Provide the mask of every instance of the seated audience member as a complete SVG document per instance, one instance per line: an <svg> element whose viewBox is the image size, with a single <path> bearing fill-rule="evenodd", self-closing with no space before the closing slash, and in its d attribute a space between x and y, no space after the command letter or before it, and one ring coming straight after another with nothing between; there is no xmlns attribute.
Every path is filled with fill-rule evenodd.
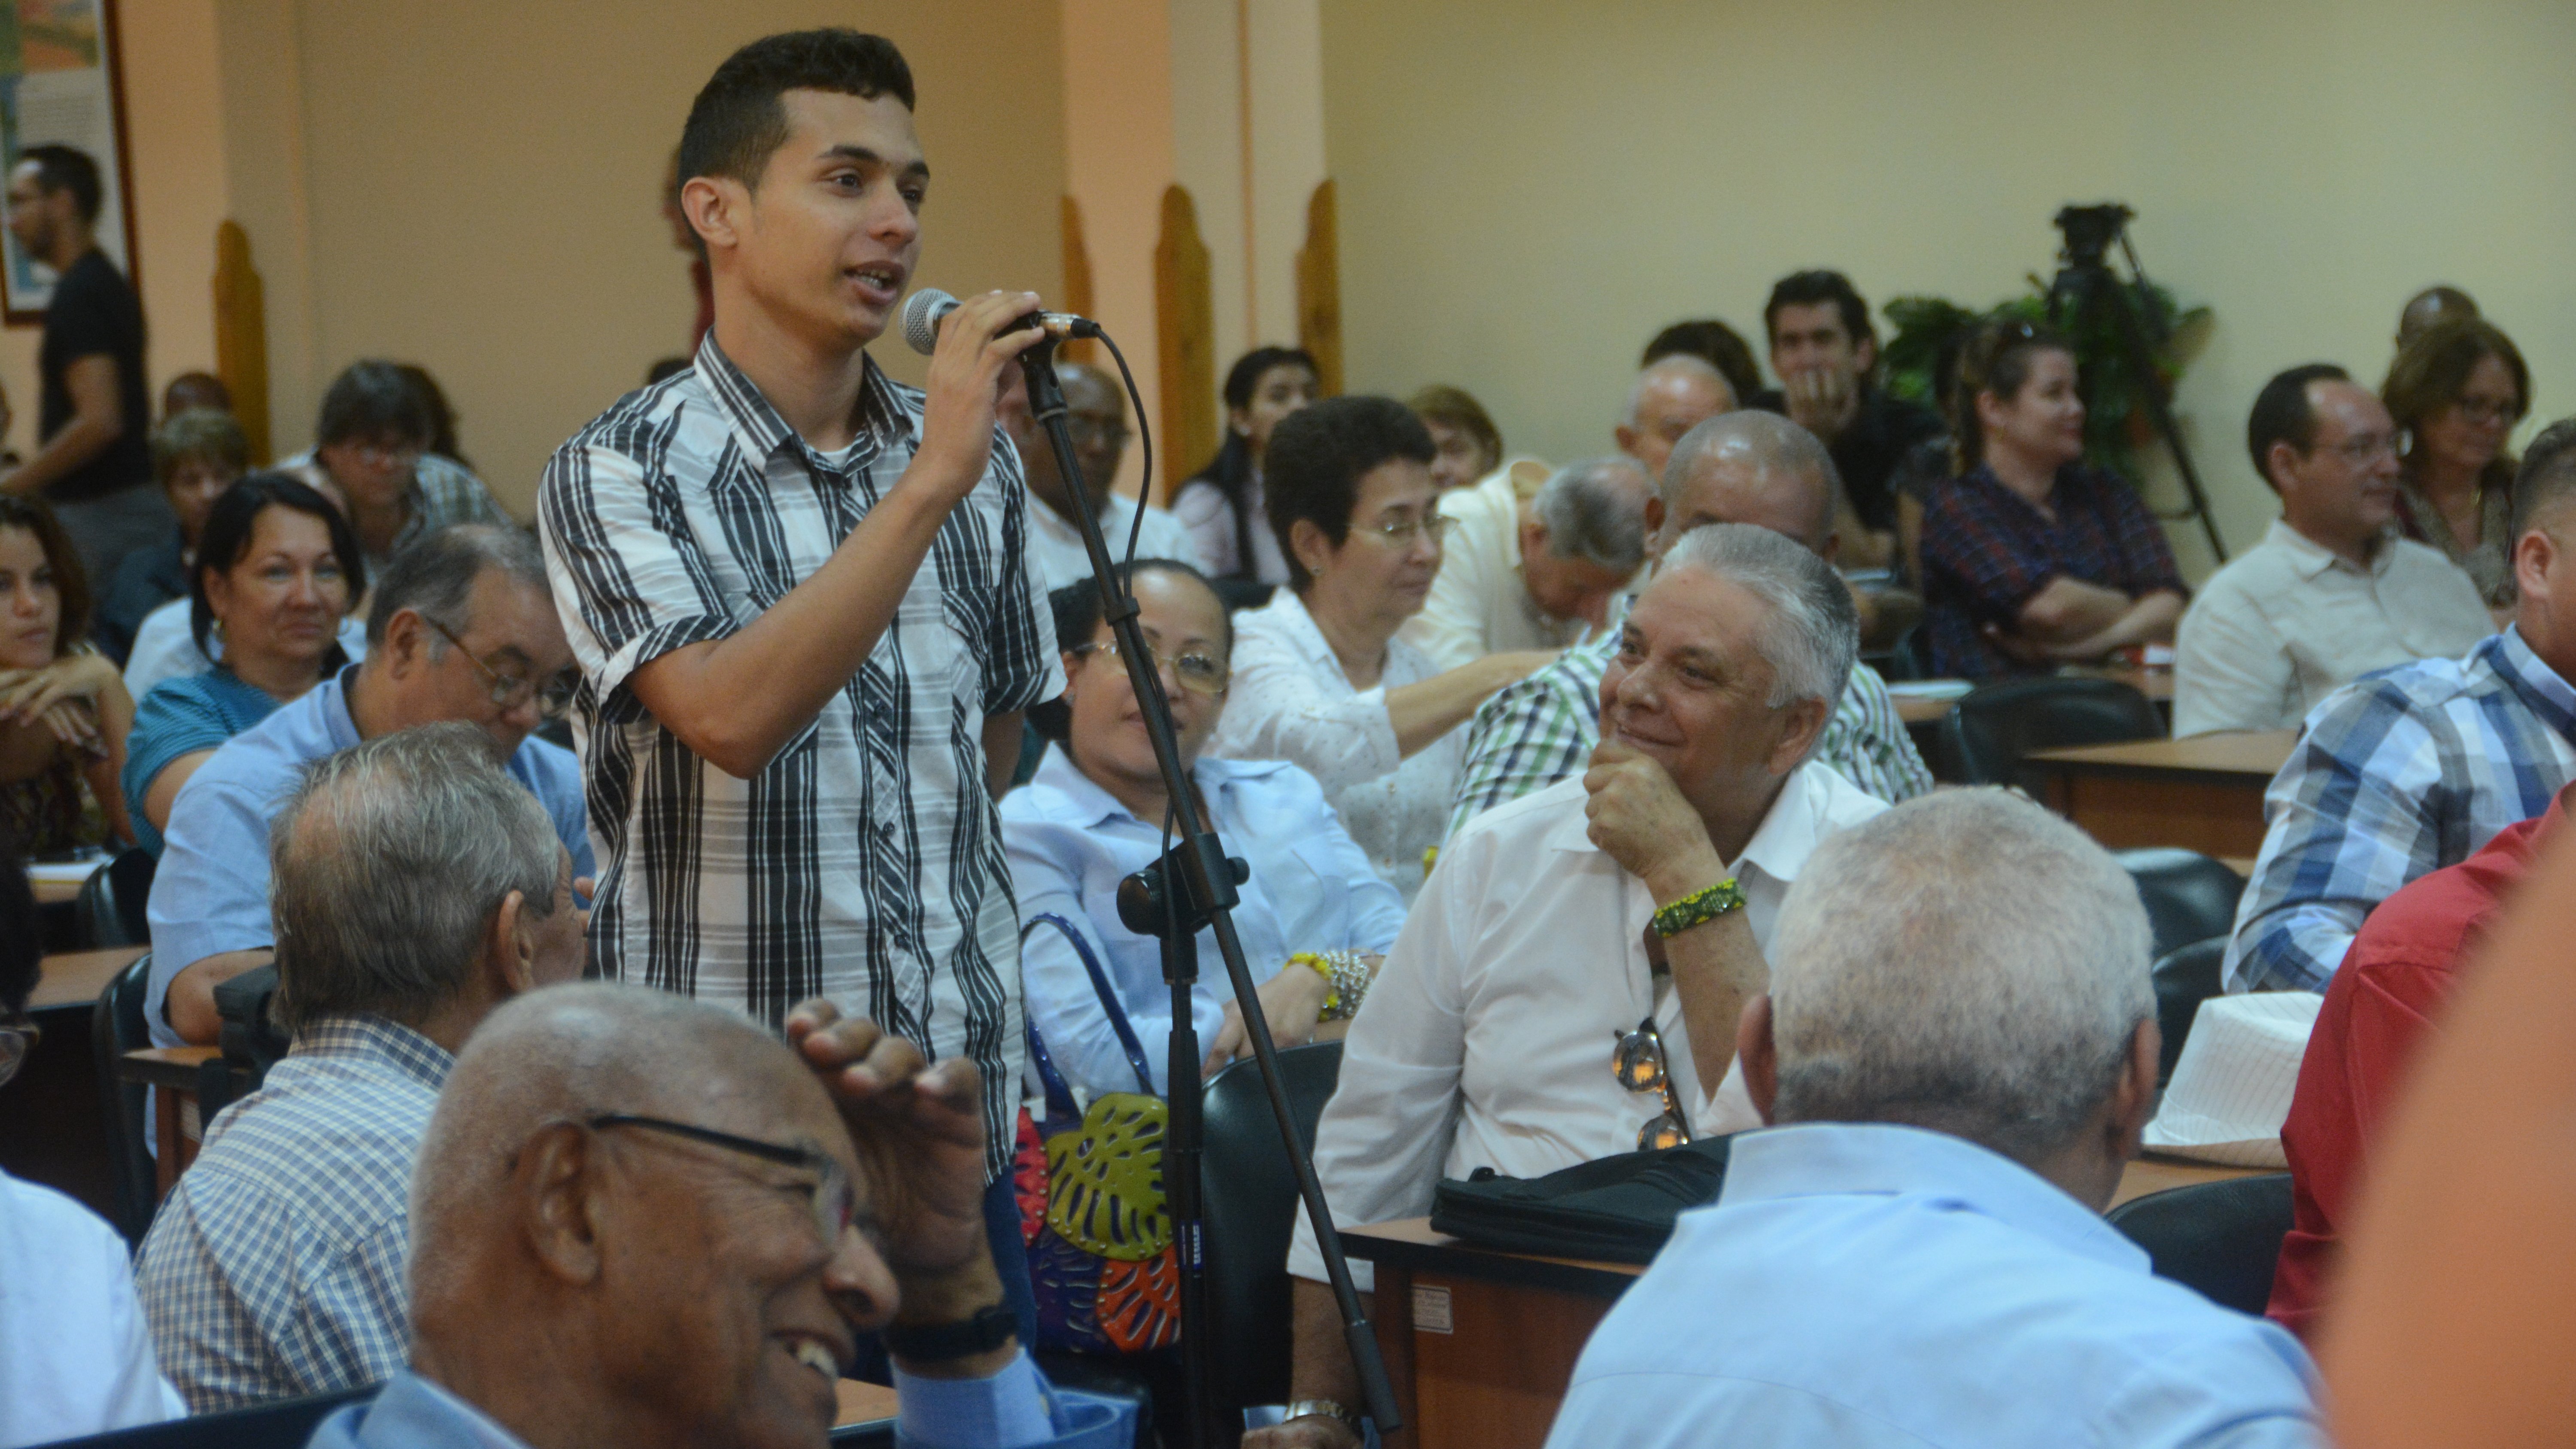
<svg viewBox="0 0 2576 1449"><path fill-rule="evenodd" d="M1406 402L1433 437L1436 455L1431 470L1434 488L1443 494L1469 487L1501 467L1505 457L1500 433L1481 404L1465 390L1445 384L1432 384L1419 390Z"/></svg>
<svg viewBox="0 0 2576 1449"><path fill-rule="evenodd" d="M2281 1140L2293 1175L2295 1221L2279 1256L2267 1314L2305 1339L2312 1339L2332 1278L2340 1225L2347 1222L2380 1128L2411 1064L2469 962L2486 947L2490 928L2565 817L2570 792L2562 791L2542 816L2508 825L2469 859L2419 878L2391 895L2364 922L2327 990L2311 1033Z"/></svg>
<svg viewBox="0 0 2576 1449"><path fill-rule="evenodd" d="M2407 536L2433 545L2466 571L2492 609L2508 610L2513 586L2510 522L2514 461L2505 451L2506 440L2530 407L2530 374L2519 350L2501 330L2474 317L2461 317L2430 326L2399 352L2380 390L2387 409L2409 443L2400 463L2398 519Z"/></svg>
<svg viewBox="0 0 2576 1449"><path fill-rule="evenodd" d="M442 387L427 369L415 363L396 363L396 367L421 396L428 410L431 428L424 453L453 463L470 474L473 470L470 461L463 455L459 441L457 414Z"/></svg>
<svg viewBox="0 0 2576 1449"><path fill-rule="evenodd" d="M155 608L189 593L188 575L208 513L217 497L246 471L249 447L238 423L229 413L197 408L168 417L151 438L154 473L176 519L176 530L159 545L130 551L120 563L99 602L93 636L101 648L121 668L128 660L139 625Z"/></svg>
<svg viewBox="0 0 2576 1449"><path fill-rule="evenodd" d="M2436 285L2427 288L2410 298L2401 310L2395 345L2401 352L2421 334L2437 323L2458 319L2477 319L2481 314L2474 299L2459 289L2446 285Z"/></svg>
<svg viewBox="0 0 2576 1449"><path fill-rule="evenodd" d="M568 858L543 807L496 765L481 730L453 721L383 735L312 763L282 805L270 848L278 945L274 1017L294 1042L257 1091L207 1125L202 1150L162 1203L139 1255L138 1284L162 1365L197 1414L375 1383L400 1369L404 1356L404 1261L410 1168L455 1053L492 1009L520 993L578 977L586 954Z"/></svg>
<svg viewBox="0 0 2576 1449"><path fill-rule="evenodd" d="M1814 553L1768 529L1721 523L1677 539L1622 627L1620 650L1600 686L1605 738L1587 773L1481 817L1450 843L1349 1032L1337 1088L1315 1132L1315 1166L1338 1223L1348 1226L1425 1214L1438 1180L1484 1169L1527 1179L1615 1153L1758 1125L1735 1062L1735 1023L1745 1002L1764 989L1776 914L1819 842L1886 809L1810 758L1856 656L1855 614L1839 577ZM1296 1330L1292 1399L1351 1406L1356 1389L1310 1227L1299 1227L1291 1250ZM1356 1444L1330 1408L1291 1421L1268 1443ZM1620 1058L1661 1066L1660 1090L1635 1088L1605 1045L1614 1041Z"/></svg>
<svg viewBox="0 0 2576 1449"><path fill-rule="evenodd" d="M180 1418L187 1408L160 1373L134 1287L126 1244L112 1227L66 1194L0 1172L0 1445L33 1445ZM22 862L5 838L0 838L0 1089L5 1089L42 1035L25 1010L40 976L43 932Z"/></svg>
<svg viewBox="0 0 2576 1449"><path fill-rule="evenodd" d="M2534 439L2515 484L2510 527L2518 593L2512 624L2458 659L2427 659L2361 679L2331 694L2308 719L2302 739L2266 792L2267 833L2240 906L2223 972L2229 990L2325 989L2366 915L2401 885L2462 860L2508 825L2540 814L2576 774L2576 526L2576 419L2565 419Z"/></svg>
<svg viewBox="0 0 2576 1449"><path fill-rule="evenodd" d="M1812 435L1772 413L1744 409L1704 423L1685 436L1667 468L1660 494L1647 502L1648 560L1659 559L1685 532L1708 523L1749 524L1773 530L1832 561L1835 544L1831 460ZM1624 604L1602 636L1566 651L1557 661L1499 692L1477 711L1465 745L1466 760L1449 821L1452 836L1478 815L1580 773L1598 742L1602 679L1617 655ZM1854 664L1847 687L1824 726L1814 757L1867 794L1892 803L1926 792L1934 785L1880 676L1865 664Z"/></svg>
<svg viewBox="0 0 2576 1449"><path fill-rule="evenodd" d="M195 645L202 653L220 636L222 659L198 674L165 679L139 699L121 777L138 843L158 858L165 826L180 788L221 744L298 698L350 662L337 641L351 604L366 588L363 556L348 522L319 494L287 473L265 472L241 480L217 502L205 525L188 600Z"/></svg>
<svg viewBox="0 0 2576 1449"><path fill-rule="evenodd" d="M1781 411L1825 443L1834 461L1850 516L1841 526L1847 565L1884 568L1895 560L1898 502L1890 481L1911 450L1947 430L1932 411L1897 398L1876 384L1878 345L1868 305L1844 275L1827 269L1794 273L1775 284L1764 310L1771 364L1782 383Z"/></svg>
<svg viewBox="0 0 2576 1449"><path fill-rule="evenodd" d="M221 1026L211 996L216 984L268 962L275 938L267 905L269 823L300 767L315 759L386 734L446 719L475 725L508 772L544 805L581 878L593 871L578 768L571 752L530 736L541 722L561 717L570 700L572 656L555 613L536 542L516 529L463 525L437 532L406 548L376 583L368 623L369 654L221 746L190 778L171 808L148 909L155 954L144 1011L156 1044L213 1043Z"/></svg>
<svg viewBox="0 0 2576 1449"><path fill-rule="evenodd" d="M1740 399L1716 367L1694 354L1674 352L1645 365L1631 387L1623 422L1613 427L1617 450L1637 460L1651 478L1660 478L1676 443L1697 424L1738 407Z"/></svg>
<svg viewBox="0 0 2576 1449"><path fill-rule="evenodd" d="M513 524L479 478L439 450L441 408L400 363L361 360L340 373L323 397L314 449L279 462L280 469L310 473L310 481L343 499L373 576L381 578L393 555L419 537L456 523Z"/></svg>
<svg viewBox="0 0 2576 1449"><path fill-rule="evenodd" d="M316 1431L311 1449L574 1449L587 1445L822 1445L836 1414L836 1382L868 1334L883 1333L900 1399L898 1441L944 1449L1054 1445L1069 1449L1122 1449L1136 1440L1133 1404L1052 1389L1015 1339L980 1210L984 1157L979 1077L970 1058L926 1065L911 1044L812 1000L789 1017L790 1049L729 1010L649 988L588 982L538 992L498 1010L459 1057L423 1139L413 1185L410 1361L371 1402L339 1410Z"/></svg>
<svg viewBox="0 0 2576 1449"><path fill-rule="evenodd" d="M1228 372L1223 389L1227 431L1219 453L1172 496L1172 512L1194 539L1196 556L1214 577L1275 586L1289 581L1291 572L1277 540L1266 527L1265 465L1269 443L1279 422L1317 400L1320 383L1313 358L1302 349L1268 346L1244 354Z"/></svg>
<svg viewBox="0 0 2576 1449"><path fill-rule="evenodd" d="M1941 489L1926 506L1922 542L1926 621L1935 673L1977 679L2018 672L2048 672L2061 663L2091 661L2136 644L2170 641L2187 593L2161 527L2130 485L2113 475L2083 466L2085 406L2077 390L2075 355L2065 338L2033 323L1990 324L1966 350L1956 394L1954 430L1964 474Z"/></svg>
<svg viewBox="0 0 2576 1449"><path fill-rule="evenodd" d="M2221 730L2273 730L2295 727L2326 694L2365 673L2429 657L2459 656L2493 631L2492 621L2466 574L2430 547L2399 536L2393 527L2398 436L2380 400L2331 364L2313 364L2281 372L2259 394L2249 419L2249 452L2282 501L2283 512L2259 545L2226 565L2202 586L2177 629L2173 732L2177 739Z"/></svg>
<svg viewBox="0 0 2576 1449"><path fill-rule="evenodd" d="M229 389L220 377L201 371L188 371L173 377L165 387L161 401L161 413L165 422L184 412L195 409L206 409L230 414L234 409Z"/></svg>
<svg viewBox="0 0 2576 1449"><path fill-rule="evenodd" d="M1171 997L1163 977L1159 938L1135 934L1121 923L1116 898L1122 880L1159 859L1168 800L1135 693L1095 590L1087 585L1055 593L1056 637L1065 650L1067 732L1028 786L1005 796L999 810L1024 934L1021 961L1027 1017L1065 1081L1089 1094L1144 1090L1167 1096ZM1313 777L1289 762L1214 759L1201 754L1225 706L1232 637L1224 606L1205 579L1184 563L1141 559L1120 577L1131 589L1171 707L1177 742L1207 827L1252 868L1232 917L1278 1044L1338 1036L1363 995L1370 971L1402 926L1405 906L1342 827ZM1249 1052L1225 967L1210 929L1201 931L1193 1018L1208 1073ZM1143 1050L1150 1087L1141 1084L1093 985L1089 964L1098 965Z"/></svg>
<svg viewBox="0 0 2576 1449"><path fill-rule="evenodd" d="M1767 406L1772 400L1763 385L1760 368L1748 343L1736 330L1718 318L1679 321L1661 330L1646 346L1637 365L1642 369L1665 357L1680 354L1698 357L1716 367L1741 406Z"/></svg>
<svg viewBox="0 0 2576 1449"><path fill-rule="evenodd" d="M91 603L79 553L51 510L41 502L0 493L0 839L15 840L28 855L42 857L129 840L133 837L118 781L134 711L113 663L86 645Z"/></svg>
<svg viewBox="0 0 2576 1449"><path fill-rule="evenodd" d="M1634 459L1618 456L1573 464L1554 473L1528 503L1521 502L1511 473L1497 470L1480 483L1441 495L1439 511L1453 521L1430 592L1422 608L1398 633L1440 668L1455 668L1496 652L1562 648L1604 628L1611 602L1636 574L1643 557L1645 511L1654 487Z"/></svg>
<svg viewBox="0 0 2576 1449"><path fill-rule="evenodd" d="M1076 362L1058 362L1057 371L1067 407L1067 427L1112 560L1124 561L1138 512L1144 515L1136 540L1136 558L1170 558L1195 562L1199 551L1190 533L1168 512L1113 491L1128 434L1123 390L1102 372ZM1093 570L1070 493L1045 432L1030 411L1024 378L1015 367L1006 374L1006 389L996 409L999 423L1015 444L1028 493L1039 506L1028 510L1027 545L1050 591L1092 578Z"/></svg>
<svg viewBox="0 0 2576 1449"><path fill-rule="evenodd" d="M1438 845L1462 758L1460 728L1484 699L1552 657L1534 651L1492 655L1446 672L1396 634L1427 598L1451 519L1440 512L1427 473L1434 452L1426 429L1402 404L1381 396L1330 399L1287 419L1271 442L1267 500L1270 524L1291 570L1291 582L1266 607L1239 615L1230 700L1208 752L1224 759L1289 761L1313 775L1378 874L1409 900L1423 880L1426 851Z"/></svg>
<svg viewBox="0 0 2576 1449"><path fill-rule="evenodd" d="M1591 1335L1547 1442L1554 1446L1748 1444L1866 1446L2321 1445L2309 1360L2288 1335L2152 1274L2148 1254L2100 1219L2155 1107L2158 1040L2146 918L2128 874L2076 828L2001 790L1950 791L1904 805L1821 844L1780 910L1769 988L1742 1015L1738 1044L1748 1090L1772 1128L1736 1137L1716 1204L1683 1213L1669 1242Z"/></svg>

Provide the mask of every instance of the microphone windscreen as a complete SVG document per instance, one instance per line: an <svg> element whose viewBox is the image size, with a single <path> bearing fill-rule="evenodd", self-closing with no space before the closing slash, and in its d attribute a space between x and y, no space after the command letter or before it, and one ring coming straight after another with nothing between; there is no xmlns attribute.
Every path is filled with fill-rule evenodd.
<svg viewBox="0 0 2576 1449"><path fill-rule="evenodd" d="M934 353L939 321L961 305L951 294L939 289L930 288L915 291L904 304L901 318L904 337L913 350L926 356Z"/></svg>

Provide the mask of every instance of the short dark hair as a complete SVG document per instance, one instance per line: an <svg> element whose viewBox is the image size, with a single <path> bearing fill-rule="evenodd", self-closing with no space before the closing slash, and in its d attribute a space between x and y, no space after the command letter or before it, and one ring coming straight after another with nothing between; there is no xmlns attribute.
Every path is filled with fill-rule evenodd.
<svg viewBox="0 0 2576 1449"><path fill-rule="evenodd" d="M249 465L249 443L238 421L230 412L208 407L192 407L169 415L151 434L150 446L156 483L166 488L180 465L191 461L215 464L238 477Z"/></svg>
<svg viewBox="0 0 2576 1449"><path fill-rule="evenodd" d="M54 654L59 659L87 640L92 620L93 594L78 550L58 518L44 502L21 495L0 493L0 529L20 528L34 535L54 576L59 605Z"/></svg>
<svg viewBox="0 0 2576 1449"><path fill-rule="evenodd" d="M351 364L333 381L322 402L316 430L316 446L392 441L427 450L438 432L432 405L402 364L380 360L364 360Z"/></svg>
<svg viewBox="0 0 2576 1449"><path fill-rule="evenodd" d="M468 607L476 580L488 569L499 569L524 585L543 591L549 588L542 555L535 537L515 527L468 523L451 525L427 534L401 549L386 565L370 607L366 635L370 648L382 646L391 618L405 608L461 634L470 626ZM443 652L445 641L434 637L429 643L433 656Z"/></svg>
<svg viewBox="0 0 2576 1449"><path fill-rule="evenodd" d="M1748 342L1730 326L1718 318L1679 321L1664 328L1645 346L1638 365L1641 370L1670 355L1699 356L1719 371L1743 407L1763 391L1762 373Z"/></svg>
<svg viewBox="0 0 2576 1449"><path fill-rule="evenodd" d="M2513 487L2511 533L2507 541L2508 550L2531 526L2540 513L2576 493L2576 416L2555 421L2534 438L2524 453Z"/></svg>
<svg viewBox="0 0 2576 1449"><path fill-rule="evenodd" d="M1220 394L1229 410L1248 408L1263 376L1273 368L1289 365L1303 366L1311 373L1321 374L1314 358L1306 349L1266 344L1246 352L1230 367Z"/></svg>
<svg viewBox="0 0 2576 1449"><path fill-rule="evenodd" d="M2319 362L2293 367L2273 376L2258 394L2248 419L2248 451L2258 474L2277 494L2280 485L2268 473L2268 454L2275 443L2286 442L2303 455L2314 447L2317 417L2309 393L2310 384L2321 381L2350 381L2349 371L2338 365Z"/></svg>
<svg viewBox="0 0 2576 1449"><path fill-rule="evenodd" d="M24 148L19 155L19 164L34 162L37 167L36 179L40 189L49 194L69 190L73 195L76 207L85 222L96 222L102 207L103 193L99 167L91 156L75 148L49 143Z"/></svg>
<svg viewBox="0 0 2576 1449"><path fill-rule="evenodd" d="M676 160L680 182L700 176L726 176L756 188L772 154L786 143L789 128L781 96L788 90L807 89L872 99L891 94L909 110L916 109L913 79L904 57L890 39L845 28L825 28L770 35L742 46L723 62L697 94L684 125Z"/></svg>
<svg viewBox="0 0 2576 1449"><path fill-rule="evenodd" d="M1313 581L1290 543L1293 524L1301 520L1314 524L1336 548L1347 541L1360 478L1397 458L1430 465L1437 450L1426 427L1405 404L1385 396L1357 395L1323 400L1282 420L1271 436L1263 476L1267 513L1289 571L1291 588L1301 593Z"/></svg>
<svg viewBox="0 0 2576 1449"><path fill-rule="evenodd" d="M1791 274L1776 283L1764 308L1766 340L1776 347L1778 313L1787 306L1836 305L1845 330L1855 347L1864 340L1875 344L1877 340L1868 305L1844 274L1830 269L1812 269Z"/></svg>
<svg viewBox="0 0 2576 1449"><path fill-rule="evenodd" d="M692 358L674 355L661 358L652 363L648 369L645 381L647 387L653 386L693 366Z"/></svg>
<svg viewBox="0 0 2576 1449"><path fill-rule="evenodd" d="M264 470L239 479L220 495L208 513L189 580L191 634L201 654L206 652L214 620L205 583L208 573L228 573L246 552L254 536L258 517L272 507L290 509L324 522L352 604L365 594L367 579L363 549L350 523L324 495L291 474Z"/></svg>

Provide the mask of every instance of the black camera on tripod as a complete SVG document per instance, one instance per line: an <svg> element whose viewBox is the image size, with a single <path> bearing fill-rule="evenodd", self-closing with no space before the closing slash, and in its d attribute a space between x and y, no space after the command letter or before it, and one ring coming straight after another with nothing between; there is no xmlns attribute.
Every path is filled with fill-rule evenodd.
<svg viewBox="0 0 2576 1449"><path fill-rule="evenodd" d="M2114 202L2085 207L2069 206L2060 209L2052 223L2064 235L2066 260L2071 267L2096 268L2104 265L2108 248L2121 237L2127 223L2136 215L2129 207Z"/></svg>

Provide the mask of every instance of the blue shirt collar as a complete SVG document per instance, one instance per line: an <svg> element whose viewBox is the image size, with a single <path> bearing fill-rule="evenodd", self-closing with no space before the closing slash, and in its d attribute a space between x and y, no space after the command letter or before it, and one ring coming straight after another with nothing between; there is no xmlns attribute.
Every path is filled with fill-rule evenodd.
<svg viewBox="0 0 2576 1449"><path fill-rule="evenodd" d="M361 742L348 701L349 691L363 665L354 662L346 666L335 676L324 680L312 691L310 707L329 739L333 752L354 747Z"/></svg>
<svg viewBox="0 0 2576 1449"><path fill-rule="evenodd" d="M1063 745L1052 743L1029 788L1055 791L1062 799L1065 809L1053 813L1066 822L1089 828L1120 821L1141 823L1159 831L1162 821L1138 822L1126 806L1078 769ZM1219 798L1237 781L1272 776L1287 767L1287 762L1235 760L1203 756L1192 765L1192 776L1208 799L1211 812L1221 810Z"/></svg>
<svg viewBox="0 0 2576 1449"><path fill-rule="evenodd" d="M2032 1234L2070 1252L2113 1266L2147 1272L2148 1255L2067 1192L2000 1154L1959 1137L1916 1127L1881 1123L1804 1123L1741 1134L1733 1142L1718 1207L1777 1199L1833 1195L1929 1196Z"/></svg>
<svg viewBox="0 0 2576 1449"><path fill-rule="evenodd" d="M2518 625L2511 625L2479 646L2491 666L2549 726L2562 736L2576 741L2576 689L2537 655L2519 633Z"/></svg>
<svg viewBox="0 0 2576 1449"><path fill-rule="evenodd" d="M369 1449L432 1445L452 1446L456 1449L527 1449L523 1442L470 1403L412 1371L406 1369L391 1376L367 1409L353 1436L354 1442Z"/></svg>

